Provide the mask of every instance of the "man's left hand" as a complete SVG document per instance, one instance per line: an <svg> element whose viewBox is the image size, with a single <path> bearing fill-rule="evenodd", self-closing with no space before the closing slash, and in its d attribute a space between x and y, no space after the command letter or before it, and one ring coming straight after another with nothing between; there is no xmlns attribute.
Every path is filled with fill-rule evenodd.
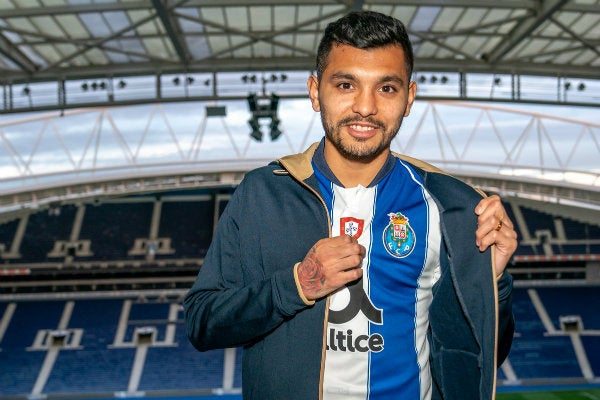
<svg viewBox="0 0 600 400"><path fill-rule="evenodd" d="M494 262L496 277L500 277L503 273L510 258L517 248L517 235L512 222L509 218L502 204L499 196L495 195L482 199L475 208L475 212L478 216L478 228L476 232L476 244L480 251L484 251L491 246L495 246L494 257Z"/></svg>

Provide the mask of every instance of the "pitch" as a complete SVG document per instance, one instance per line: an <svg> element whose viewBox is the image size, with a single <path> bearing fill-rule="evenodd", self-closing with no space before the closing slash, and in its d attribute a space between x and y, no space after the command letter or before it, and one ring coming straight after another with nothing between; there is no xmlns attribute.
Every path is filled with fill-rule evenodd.
<svg viewBox="0 0 600 400"><path fill-rule="evenodd" d="M573 390L559 390L539 391L512 393L497 393L496 399L499 400L600 400L600 389L584 388L585 389Z"/></svg>

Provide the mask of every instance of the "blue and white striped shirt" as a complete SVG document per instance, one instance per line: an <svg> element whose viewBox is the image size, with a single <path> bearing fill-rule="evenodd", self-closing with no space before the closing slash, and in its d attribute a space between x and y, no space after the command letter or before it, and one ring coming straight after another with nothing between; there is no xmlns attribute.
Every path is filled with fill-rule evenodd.
<svg viewBox="0 0 600 400"><path fill-rule="evenodd" d="M330 298L323 394L324 400L373 399L431 399L431 376L428 363L429 349L426 335L428 327L428 311L432 298L432 288L440 273L439 253L441 236L438 208L410 166L392 155L383 170L369 187L343 188L326 165L322 154L318 150L312 163L332 222L332 236L347 234L354 236L367 250L363 263L363 278L334 293Z"/></svg>

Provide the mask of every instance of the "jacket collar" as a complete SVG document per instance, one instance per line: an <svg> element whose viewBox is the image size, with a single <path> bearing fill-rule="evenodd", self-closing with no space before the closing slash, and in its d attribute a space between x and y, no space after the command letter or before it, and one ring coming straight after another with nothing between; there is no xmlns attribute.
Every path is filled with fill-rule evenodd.
<svg viewBox="0 0 600 400"><path fill-rule="evenodd" d="M298 180L303 182L305 181L314 174L311 161L319 143L317 142L311 145L308 149L301 153L285 156L276 161L291 175Z"/></svg>

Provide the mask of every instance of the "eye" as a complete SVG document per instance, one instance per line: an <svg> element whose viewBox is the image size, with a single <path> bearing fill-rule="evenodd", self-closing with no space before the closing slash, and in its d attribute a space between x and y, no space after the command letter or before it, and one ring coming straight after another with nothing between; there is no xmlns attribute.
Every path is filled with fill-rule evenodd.
<svg viewBox="0 0 600 400"><path fill-rule="evenodd" d="M386 86L382 86L380 90L385 93L395 93L397 91L395 87L388 85L384 85Z"/></svg>
<svg viewBox="0 0 600 400"><path fill-rule="evenodd" d="M348 90L352 89L352 84L348 82L342 82L338 84L338 87L343 90Z"/></svg>

